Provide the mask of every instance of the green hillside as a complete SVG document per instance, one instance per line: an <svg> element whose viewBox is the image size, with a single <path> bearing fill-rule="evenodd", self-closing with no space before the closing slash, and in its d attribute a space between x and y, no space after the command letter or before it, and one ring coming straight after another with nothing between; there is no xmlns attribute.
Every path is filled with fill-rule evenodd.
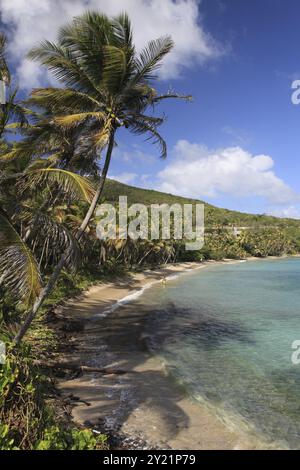
<svg viewBox="0 0 300 470"><path fill-rule="evenodd" d="M233 226L262 227L271 227L300 229L300 220L274 217L261 214L249 214L216 207L204 202L205 206L205 219L206 225L210 226L215 225L228 226L235 225ZM203 201L181 197L153 190L144 189L131 186L112 180L107 180L104 192L104 199L109 202L117 203L120 195L127 196L129 205L136 203L142 203L148 206L152 204L167 204L171 205L175 203L186 204L195 204Z"/></svg>

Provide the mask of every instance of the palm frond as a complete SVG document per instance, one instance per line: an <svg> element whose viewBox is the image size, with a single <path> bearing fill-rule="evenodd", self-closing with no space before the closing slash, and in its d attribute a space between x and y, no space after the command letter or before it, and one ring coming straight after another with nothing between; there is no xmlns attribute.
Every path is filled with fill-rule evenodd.
<svg viewBox="0 0 300 470"><path fill-rule="evenodd" d="M133 36L131 24L129 17L126 13L123 13L118 16L112 20L112 24L114 33L113 37L114 45L118 47L125 48L130 51L130 49L132 54L134 53L133 40Z"/></svg>
<svg viewBox="0 0 300 470"><path fill-rule="evenodd" d="M155 73L160 66L163 58L171 51L174 46L174 42L170 36L166 36L160 38L156 40L150 41L148 45L141 51L140 55L136 58L135 62L136 68L136 72L133 78L132 83L138 83L142 81L152 80L156 77Z"/></svg>
<svg viewBox="0 0 300 470"><path fill-rule="evenodd" d="M152 126L157 127L161 125L166 121L166 117L164 115L163 117L149 116L143 114L135 113L128 113L127 116L128 117L131 119L136 120L140 123L144 123L143 122L151 125Z"/></svg>
<svg viewBox="0 0 300 470"><path fill-rule="evenodd" d="M12 146L12 144L3 139L0 139L0 155L6 154L7 152L11 150Z"/></svg>
<svg viewBox="0 0 300 470"><path fill-rule="evenodd" d="M3 153L0 157L0 163L12 162L13 160L23 161L25 164L29 162L34 153L34 148L30 147L29 145L25 145L25 143L16 143L13 148L9 149L7 153Z"/></svg>
<svg viewBox="0 0 300 470"><path fill-rule="evenodd" d="M26 108L24 108L21 104L13 102L12 100L14 99L15 95L11 96L13 97L9 97L9 100L7 104L6 104L9 115L9 118L12 119L17 120L18 128L26 126L29 124L29 117L31 113L31 111Z"/></svg>
<svg viewBox="0 0 300 470"><path fill-rule="evenodd" d="M31 251L21 238L9 220L5 212L0 207L0 284L10 291L16 296L18 301L22 301L27 305L32 304L40 292L41 286L40 275L36 260Z"/></svg>
<svg viewBox="0 0 300 470"><path fill-rule="evenodd" d="M21 128L28 125L28 116L31 111L24 107L19 103L15 101L18 89L16 89L11 91L4 105L1 106L0 115L0 136L5 132L7 132L9 123L12 119L18 120L19 128Z"/></svg>
<svg viewBox="0 0 300 470"><path fill-rule="evenodd" d="M101 130L94 135L94 144L97 148L102 149L107 145L109 138L109 131L106 129L102 129L104 130Z"/></svg>
<svg viewBox="0 0 300 470"><path fill-rule="evenodd" d="M151 102L153 98L157 95L156 91L146 83L139 83L132 86L126 86L122 92L117 98L117 102L122 108L125 112L134 113L142 113L147 107Z"/></svg>
<svg viewBox="0 0 300 470"><path fill-rule="evenodd" d="M127 75L128 75L127 64L127 59L125 50L121 48L109 45L103 47L103 62L102 79L100 85L109 91L109 93L114 94L118 93L121 89Z"/></svg>
<svg viewBox="0 0 300 470"><path fill-rule="evenodd" d="M107 144L109 140L110 132L111 134L112 124L111 119L109 119L102 128L96 130L96 131L93 136L92 140L94 145L99 149L103 149Z"/></svg>
<svg viewBox="0 0 300 470"><path fill-rule="evenodd" d="M67 115L63 116L58 116L53 119L56 124L65 128L70 128L78 125L81 124L87 120L92 118L103 122L107 115L103 112L83 112L85 113L80 113Z"/></svg>
<svg viewBox="0 0 300 470"><path fill-rule="evenodd" d="M34 106L43 107L50 109L54 112L60 112L65 109L69 111L72 110L73 112L85 110L86 112L101 108L103 104L88 94L80 92L76 90L68 88L61 89L59 88L37 88L32 91L31 96L27 101L27 103Z"/></svg>
<svg viewBox="0 0 300 470"><path fill-rule="evenodd" d="M31 161L26 168L26 172L29 172L34 170L41 169L49 168L57 166L61 158L61 154L58 152L59 153L54 153L50 155L46 158L37 158Z"/></svg>
<svg viewBox="0 0 300 470"><path fill-rule="evenodd" d="M152 141L152 143L159 146L160 150L160 158L166 158L167 154L167 146L165 141L162 137L157 131L156 126L151 123L146 121L145 119L141 119L129 118L127 122L131 132L138 135L148 134L147 140Z"/></svg>
<svg viewBox="0 0 300 470"><path fill-rule="evenodd" d="M71 50L63 46L54 44L49 41L43 41L39 47L34 48L29 52L28 57L32 59L40 62L51 71L56 78L68 87L74 87L80 91L87 91L92 95L99 95L93 83L84 70L77 62L76 57L72 54Z"/></svg>
<svg viewBox="0 0 300 470"><path fill-rule="evenodd" d="M103 76L101 84L107 87L108 90L116 94L123 90L124 85L128 83L134 72L135 63L134 59L135 55L135 49L133 45L132 29L130 20L127 14L123 13L111 21L113 29L113 33L111 37L111 43L103 47Z"/></svg>
<svg viewBox="0 0 300 470"><path fill-rule="evenodd" d="M157 96L155 97L151 100L151 104L155 104L166 99L182 99L186 101L187 102L191 102L193 99L192 95L184 95L172 92L166 94Z"/></svg>
<svg viewBox="0 0 300 470"><path fill-rule="evenodd" d="M98 59L101 52L102 45L109 44L112 38L113 31L111 23L109 19L106 15L96 11L87 11L81 15L76 17L67 25L60 28L58 38L59 42L62 46L67 47L78 54L81 52L81 57L86 54L95 54L96 50L98 50Z"/></svg>
<svg viewBox="0 0 300 470"><path fill-rule="evenodd" d="M8 149L10 150L6 153L2 153L4 154L0 155L0 163L3 162L7 162L12 161L17 158L21 155L20 152L18 152L16 148L12 148L14 149Z"/></svg>
<svg viewBox="0 0 300 470"><path fill-rule="evenodd" d="M60 29L59 34L59 44L63 47L68 49L71 55L77 59L80 64L80 66L95 88L100 91L99 84L102 79L103 63L103 46L110 44L113 33L113 28L107 16L97 12L92 11L88 11L79 17L75 17L70 24Z"/></svg>
<svg viewBox="0 0 300 470"><path fill-rule="evenodd" d="M79 266L81 259L81 252L79 243L73 234L69 231L67 227L61 223L56 222L52 217L45 213L38 212L29 220L30 234L28 241L33 247L34 252L39 251L40 258L39 261L40 267L42 264L46 265L53 261L55 265L62 253L66 256L66 265L74 270Z"/></svg>
<svg viewBox="0 0 300 470"><path fill-rule="evenodd" d="M93 198L95 192L89 180L73 172L61 169L47 167L49 168L42 168L26 172L19 179L19 187L21 191L32 190L36 189L40 186L45 185L49 186L54 184L64 193L71 198L86 200L89 204Z"/></svg>

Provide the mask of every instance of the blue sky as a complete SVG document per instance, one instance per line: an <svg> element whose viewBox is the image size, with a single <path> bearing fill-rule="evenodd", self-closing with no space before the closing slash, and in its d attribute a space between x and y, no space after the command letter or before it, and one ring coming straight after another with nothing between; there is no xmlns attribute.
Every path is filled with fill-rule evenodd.
<svg viewBox="0 0 300 470"><path fill-rule="evenodd" d="M291 104L292 81L300 78L300 30L299 26L300 4L298 0L201 0L180 0L176 2L169 0L88 0L84 1L56 0L15 0L0 0L3 26L11 33L10 58L16 77L24 91L42 84L51 83L51 78L24 59L26 51L35 43L45 37L54 40L53 31L74 14L80 13L85 7L98 8L111 15L125 9L132 15L138 47L151 38L166 33L171 33L177 47L160 74L158 87L161 91L173 88L177 91L194 95L193 103L169 102L156 110L168 114L168 120L161 130L168 143L169 153L167 160L159 160L157 149L140 139L121 132L118 138L118 145L109 175L122 181L139 186L158 189L202 199L219 206L250 212L267 213L300 217L300 187L299 183L300 163L300 107Z"/></svg>

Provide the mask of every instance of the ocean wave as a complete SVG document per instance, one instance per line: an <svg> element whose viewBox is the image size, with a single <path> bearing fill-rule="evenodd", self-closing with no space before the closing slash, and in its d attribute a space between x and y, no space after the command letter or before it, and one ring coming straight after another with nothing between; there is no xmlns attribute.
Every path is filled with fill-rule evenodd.
<svg viewBox="0 0 300 470"><path fill-rule="evenodd" d="M136 290L114 303L110 306L104 309L103 312L94 315L94 318L104 318L108 315L124 305L125 305L133 301L142 296L145 291L151 287L156 284L162 283L163 279L162 277L161 279L152 281L148 283L140 289ZM165 280L169 281L176 280L180 276L184 274L188 274L197 270L204 267L202 264L198 267L191 268L181 272L175 274L171 274L165 277Z"/></svg>
<svg viewBox="0 0 300 470"><path fill-rule="evenodd" d="M99 318L103 318L107 316L109 314L113 312L120 307L129 303L135 300L141 296L142 296L144 292L155 284L161 282L161 280L157 280L150 282L138 290L136 290L114 303L110 306L105 309L100 313L95 315L95 317Z"/></svg>

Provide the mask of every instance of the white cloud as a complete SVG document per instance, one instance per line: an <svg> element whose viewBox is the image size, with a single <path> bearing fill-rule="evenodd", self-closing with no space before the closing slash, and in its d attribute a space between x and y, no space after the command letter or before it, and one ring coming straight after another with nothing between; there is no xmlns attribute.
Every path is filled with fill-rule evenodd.
<svg viewBox="0 0 300 470"><path fill-rule="evenodd" d="M36 64L29 66L24 57L30 48L44 39L55 40L58 27L70 20L73 16L77 15L88 9L100 10L109 15L115 15L127 10L132 20L136 44L139 49L152 39L170 33L176 44L176 48L166 59L165 64L161 70L161 78L167 79L177 77L181 72L183 68L192 66L196 63L202 63L209 59L217 57L223 54L224 50L203 28L200 19L201 2L197 0L68 0L0 0L1 21L11 31L10 44L10 52L17 63L17 72L21 87L26 88L42 84L42 78L46 78Z"/></svg>
<svg viewBox="0 0 300 470"><path fill-rule="evenodd" d="M145 153L142 146L138 144L134 144L130 146L125 145L121 142L115 150L114 153L114 159L117 159L127 164L134 165L140 167L141 163L146 164L152 164L153 160L157 159L157 155L154 155L149 153Z"/></svg>
<svg viewBox="0 0 300 470"><path fill-rule="evenodd" d="M300 219L300 212L298 208L292 205L284 208L272 208L267 211L268 214L278 217L285 218Z"/></svg>
<svg viewBox="0 0 300 470"><path fill-rule="evenodd" d="M36 88L40 86L42 82L48 81L52 84L51 76L47 81L47 72L45 72L35 63L25 58L20 63L17 68L17 74L18 82L21 88L29 89L32 88Z"/></svg>
<svg viewBox="0 0 300 470"><path fill-rule="evenodd" d="M109 178L120 182L126 184L133 184L136 179L139 176L135 173L125 172L122 173L117 175L109 175Z"/></svg>
<svg viewBox="0 0 300 470"><path fill-rule="evenodd" d="M231 126L224 126L221 131L232 139L234 144L243 145L245 146L250 144L251 142L251 138L249 134L249 133L242 129L238 129Z"/></svg>
<svg viewBox="0 0 300 470"><path fill-rule="evenodd" d="M274 163L273 159L267 155L253 155L240 147L233 147L225 148L214 151L196 143L191 143L185 140L179 140L174 149L174 160L166 166L164 170L158 173L158 189L167 192L189 197L202 198L215 198L222 195L227 195L235 197L261 197L273 204L287 204L299 199L299 195L274 173L273 169Z"/></svg>

